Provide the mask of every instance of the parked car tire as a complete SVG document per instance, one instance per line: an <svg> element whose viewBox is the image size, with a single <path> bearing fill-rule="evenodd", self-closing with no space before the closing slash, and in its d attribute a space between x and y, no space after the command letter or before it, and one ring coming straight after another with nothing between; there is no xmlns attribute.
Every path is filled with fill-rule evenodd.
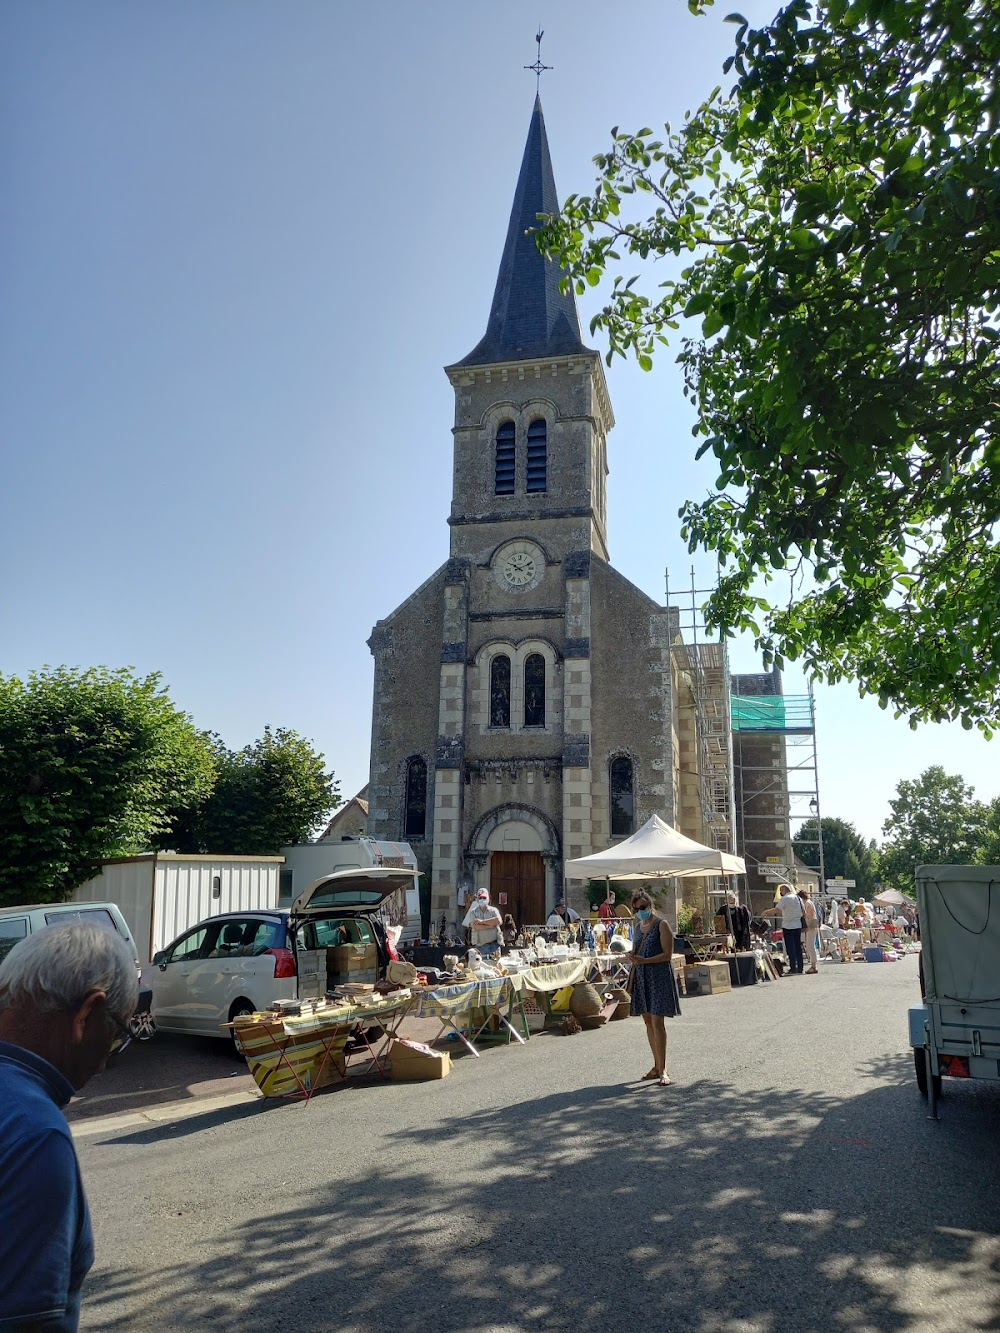
<svg viewBox="0 0 1000 1333"><path fill-rule="evenodd" d="M129 1022L129 1030L134 1040L141 1041L149 1040L156 1035L156 1024L150 1011L135 1013Z"/></svg>
<svg viewBox="0 0 1000 1333"><path fill-rule="evenodd" d="M924 1048L916 1046L913 1050L915 1072L918 1089L923 1097L928 1097L928 1086L926 1072L926 1061ZM940 1099L942 1094L942 1079L940 1075L932 1076L935 1099Z"/></svg>
<svg viewBox="0 0 1000 1333"><path fill-rule="evenodd" d="M233 1022L237 1017L250 1015L255 1012L255 1007L251 1002L245 999L238 999L232 1004L229 1015L229 1021ZM242 1053L236 1041L235 1031L231 1029L231 1035L233 1051L241 1059Z"/></svg>

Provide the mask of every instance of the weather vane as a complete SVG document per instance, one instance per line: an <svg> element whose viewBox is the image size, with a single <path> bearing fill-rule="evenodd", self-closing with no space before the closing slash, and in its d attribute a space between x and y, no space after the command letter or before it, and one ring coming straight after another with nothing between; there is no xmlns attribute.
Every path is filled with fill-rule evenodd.
<svg viewBox="0 0 1000 1333"><path fill-rule="evenodd" d="M535 38L537 45L537 51L536 62L522 68L536 72L536 94L540 88L540 77L542 72L546 70L550 70L554 67L543 64L540 57L540 48L542 39L544 35L544 31L540 27Z"/></svg>

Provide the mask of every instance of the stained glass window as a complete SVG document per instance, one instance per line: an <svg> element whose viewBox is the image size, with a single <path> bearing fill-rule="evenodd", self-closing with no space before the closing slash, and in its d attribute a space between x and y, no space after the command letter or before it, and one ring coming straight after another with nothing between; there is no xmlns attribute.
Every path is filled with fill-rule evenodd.
<svg viewBox="0 0 1000 1333"><path fill-rule="evenodd" d="M617 757L611 760L610 769L611 830L612 836L630 835L634 829L633 763L629 757Z"/></svg>
<svg viewBox="0 0 1000 1333"><path fill-rule="evenodd" d="M532 653L524 661L524 727L540 727L545 725L545 659L540 653Z"/></svg>
<svg viewBox="0 0 1000 1333"><path fill-rule="evenodd" d="M492 659L490 670L490 727L510 728L511 667L510 658L505 655L498 655Z"/></svg>
<svg viewBox="0 0 1000 1333"><path fill-rule="evenodd" d="M426 830L427 766L422 757L415 757L408 760L406 776L404 837L424 837Z"/></svg>

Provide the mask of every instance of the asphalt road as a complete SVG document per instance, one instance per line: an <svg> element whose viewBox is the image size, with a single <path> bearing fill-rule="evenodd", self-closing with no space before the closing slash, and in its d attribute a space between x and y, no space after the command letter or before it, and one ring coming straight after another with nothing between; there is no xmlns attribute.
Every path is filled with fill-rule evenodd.
<svg viewBox="0 0 1000 1333"><path fill-rule="evenodd" d="M85 1291L82 1328L94 1330L337 1330L360 1333L391 1329L515 1333L530 1330L630 1333L637 1327L704 1333L780 1333L784 1330L964 1330L996 1328L1000 1317L1000 1214L997 1153L1000 1086L947 1082L941 1122L931 1122L915 1087L904 1014L917 992L915 958L891 965L823 965L819 974L686 1001L683 1016L669 1024L672 1089L634 1082L650 1065L640 1019L573 1036L548 1035L455 1061L450 1078L429 1085L365 1084L323 1094L308 1105L243 1103L137 1129L85 1124L78 1145L95 1224L98 1260Z"/></svg>

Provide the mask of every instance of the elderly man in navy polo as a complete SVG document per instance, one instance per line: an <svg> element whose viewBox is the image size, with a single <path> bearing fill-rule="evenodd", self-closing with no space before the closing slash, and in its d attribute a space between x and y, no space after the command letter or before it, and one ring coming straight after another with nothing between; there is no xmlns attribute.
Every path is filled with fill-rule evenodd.
<svg viewBox="0 0 1000 1333"><path fill-rule="evenodd" d="M128 1041L128 1021L135 1008L138 986L134 960L123 940L112 932L86 923L47 927L17 944L0 965L0 1331L42 1328L48 1333L70 1333L78 1328L82 1285L94 1257L90 1219L71 1134L61 1108L105 1063L111 1052Z"/></svg>

